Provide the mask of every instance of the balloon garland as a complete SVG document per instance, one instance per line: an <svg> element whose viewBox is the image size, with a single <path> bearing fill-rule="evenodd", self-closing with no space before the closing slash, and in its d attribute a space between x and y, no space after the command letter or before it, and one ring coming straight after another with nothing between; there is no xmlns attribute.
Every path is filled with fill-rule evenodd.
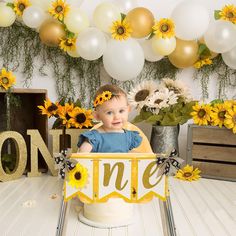
<svg viewBox="0 0 236 236"><path fill-rule="evenodd" d="M193 0L185 0L178 4L173 10L170 18L163 18L159 20L155 20L151 11L143 7L137 7L135 0L127 0L117 1L117 4L104 2L98 5L93 12L93 21L96 27L90 27L87 14L79 8L83 1L67 0L44 0L40 1L32 0L14 0L13 2L9 0L4 3L0 3L0 27L9 27L17 20L21 19L24 25L39 32L39 37L41 42L49 47L55 47L59 48L75 59L79 57L89 61L93 61L103 57L103 62L106 72L114 79L121 81L131 80L139 76L144 67L144 61L156 62L162 60L166 56L171 64L177 68L186 68L192 66L204 72L203 68L212 64L212 60L216 60L211 55L201 54L201 44L204 48L204 52L208 51L217 54L222 54L223 61L230 69L236 69L235 49L236 47L236 33L235 29L236 17L236 7L233 5L227 5L220 10L215 11L216 21L209 23L209 15L205 7ZM204 36L204 43L199 42ZM122 10L118 7L122 6ZM223 33L227 30L227 34Z"/></svg>

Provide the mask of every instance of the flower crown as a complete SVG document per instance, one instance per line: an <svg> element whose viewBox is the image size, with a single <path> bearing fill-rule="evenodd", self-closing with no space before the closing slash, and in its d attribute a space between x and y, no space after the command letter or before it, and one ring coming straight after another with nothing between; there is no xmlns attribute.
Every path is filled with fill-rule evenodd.
<svg viewBox="0 0 236 236"><path fill-rule="evenodd" d="M95 109L98 105L101 105L106 101L110 100L114 94L113 94L109 91L104 91L103 93L98 95L94 101L93 105Z"/></svg>

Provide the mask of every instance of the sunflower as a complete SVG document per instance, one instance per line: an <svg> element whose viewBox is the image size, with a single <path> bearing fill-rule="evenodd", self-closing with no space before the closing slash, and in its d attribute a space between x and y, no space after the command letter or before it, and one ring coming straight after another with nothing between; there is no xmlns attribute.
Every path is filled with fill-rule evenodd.
<svg viewBox="0 0 236 236"><path fill-rule="evenodd" d="M162 18L159 22L158 20L152 28L154 32L155 35L159 38L170 38L174 36L175 36L175 27L174 22L170 19L166 18Z"/></svg>
<svg viewBox="0 0 236 236"><path fill-rule="evenodd" d="M58 114L59 103L58 102L54 103L53 103L48 99L47 98L44 102L44 106L38 106L39 109L41 109L41 113L47 115L48 117L55 116Z"/></svg>
<svg viewBox="0 0 236 236"><path fill-rule="evenodd" d="M58 114L59 116L62 120L62 124L66 126L66 128L70 128L72 126L71 117L69 114L69 112L72 112L74 108L74 104L65 103L65 105L63 106L59 106L58 110Z"/></svg>
<svg viewBox="0 0 236 236"><path fill-rule="evenodd" d="M101 94L97 96L93 104L94 108L95 108L99 105L103 104L104 100L103 96L101 95L103 94Z"/></svg>
<svg viewBox="0 0 236 236"><path fill-rule="evenodd" d="M15 77L11 71L8 71L4 68L2 68L0 75L0 87L1 87L6 90L7 90L14 84L15 84L16 79L15 78Z"/></svg>
<svg viewBox="0 0 236 236"><path fill-rule="evenodd" d="M91 122L93 117L92 114L92 110L87 110L79 107L75 107L72 112L68 112L68 113L71 117L70 121L76 128L80 128L87 127L87 128L92 126L92 124Z"/></svg>
<svg viewBox="0 0 236 236"><path fill-rule="evenodd" d="M29 1L27 0L15 0L14 3L14 8L13 8L16 14L20 16L22 16L23 12L27 7L31 5Z"/></svg>
<svg viewBox="0 0 236 236"><path fill-rule="evenodd" d="M227 110L225 104L223 103L218 104L220 103L213 105L212 112L210 114L211 120L213 125L215 126L219 126L221 128L224 124L225 117L226 111Z"/></svg>
<svg viewBox="0 0 236 236"><path fill-rule="evenodd" d="M60 48L66 52L69 51L75 51L76 47L75 45L76 41L76 38L67 38L65 39L61 39L59 46Z"/></svg>
<svg viewBox="0 0 236 236"><path fill-rule="evenodd" d="M69 5L63 0L57 0L53 2L52 1L52 6L48 11L52 16L60 21L63 21L64 18L67 14L69 10Z"/></svg>
<svg viewBox="0 0 236 236"><path fill-rule="evenodd" d="M112 97L112 93L109 91L104 91L102 94L103 100L106 101L110 100Z"/></svg>
<svg viewBox="0 0 236 236"><path fill-rule="evenodd" d="M206 59L201 59L197 61L194 65L194 67L198 69L206 65L211 65L212 64L212 60L209 58L204 58Z"/></svg>
<svg viewBox="0 0 236 236"><path fill-rule="evenodd" d="M205 104L200 105L197 103L193 108L194 111L190 113L193 118L194 123L198 125L208 125L208 124L210 121L211 106L209 104L203 105Z"/></svg>
<svg viewBox="0 0 236 236"><path fill-rule="evenodd" d="M124 19L123 21L119 20L118 20L114 22L113 23L112 27L111 28L112 38L116 39L117 40L125 40L130 37L130 36L132 32L132 30L130 24Z"/></svg>
<svg viewBox="0 0 236 236"><path fill-rule="evenodd" d="M228 109L225 115L224 125L229 129L232 129L234 134L235 132L236 134L236 105L233 105L231 109Z"/></svg>
<svg viewBox="0 0 236 236"><path fill-rule="evenodd" d="M232 22L232 23L236 24L236 6L232 5L226 5L226 6L222 8L222 9L219 13L221 19Z"/></svg>
<svg viewBox="0 0 236 236"><path fill-rule="evenodd" d="M180 180L191 181L189 182L197 180L202 176L198 175L202 172L197 168L193 169L193 166L186 165L186 166L179 170L177 172L175 176L175 178L182 179Z"/></svg>
<svg viewBox="0 0 236 236"><path fill-rule="evenodd" d="M87 184L88 180L88 170L84 166L79 163L77 163L75 167L70 171L69 172L69 185L73 187L80 188L80 189L84 187Z"/></svg>
<svg viewBox="0 0 236 236"><path fill-rule="evenodd" d="M153 81L143 81L135 87L128 93L128 99L130 104L140 110L146 103L149 98L149 96L155 92L157 90L159 90L159 86Z"/></svg>

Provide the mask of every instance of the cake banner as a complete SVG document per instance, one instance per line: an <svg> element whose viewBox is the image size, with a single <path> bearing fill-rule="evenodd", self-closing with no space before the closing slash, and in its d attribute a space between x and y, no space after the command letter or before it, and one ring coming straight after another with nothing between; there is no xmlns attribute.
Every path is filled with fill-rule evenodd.
<svg viewBox="0 0 236 236"><path fill-rule="evenodd" d="M76 167L68 171L68 166L63 169L65 173L64 192L64 199L66 201L74 197L79 197L80 200L85 203L98 203L105 202L112 197L119 197L124 199L125 202L134 203L146 202L151 200L154 196L166 201L167 191L168 190L167 183L168 178L164 173L160 173L160 169L163 165L159 164L157 155L152 153L74 153L70 155L69 161Z"/></svg>

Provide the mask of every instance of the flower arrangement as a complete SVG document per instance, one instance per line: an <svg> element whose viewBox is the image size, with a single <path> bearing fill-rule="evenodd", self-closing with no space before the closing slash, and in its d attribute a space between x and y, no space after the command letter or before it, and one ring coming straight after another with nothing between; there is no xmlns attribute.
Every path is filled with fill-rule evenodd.
<svg viewBox="0 0 236 236"><path fill-rule="evenodd" d="M191 117L192 107L195 103L192 99L189 92L188 88L180 81L175 81L171 79L164 78L160 84L153 81L145 81L140 84L136 87L132 89L128 95L129 100L131 105L132 105L137 109L139 113L132 122L136 122L135 123L143 121L151 122L151 123L162 126L170 126L174 125L183 124L187 122Z"/></svg>
<svg viewBox="0 0 236 236"><path fill-rule="evenodd" d="M81 105L80 101L78 100L74 102L73 99L68 98L70 99L61 99L61 100L54 103L47 99L44 102L44 106L38 106L38 107L43 115L47 115L49 117L55 117L57 118L53 125L53 128L63 128L61 127L70 128L74 127L80 129L85 128L89 128L93 126L92 121L93 116L92 115L92 110L82 108Z"/></svg>
<svg viewBox="0 0 236 236"><path fill-rule="evenodd" d="M193 112L191 112L191 116L193 117L194 124L201 125L219 126L220 128L224 126L225 127L229 129L232 129L233 133L236 133L236 100L225 100L217 99L208 104L206 104L202 103L202 104L198 103L194 106L193 107Z"/></svg>

